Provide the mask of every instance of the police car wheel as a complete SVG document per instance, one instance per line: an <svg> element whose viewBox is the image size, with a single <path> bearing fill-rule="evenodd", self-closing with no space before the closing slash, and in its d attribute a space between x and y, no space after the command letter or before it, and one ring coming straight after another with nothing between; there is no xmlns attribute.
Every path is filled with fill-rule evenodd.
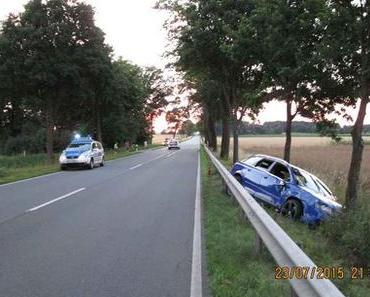
<svg viewBox="0 0 370 297"><path fill-rule="evenodd" d="M63 165L59 167L61 168L60 169L63 171L63 170L67 170L67 167Z"/></svg>
<svg viewBox="0 0 370 297"><path fill-rule="evenodd" d="M93 169L94 167L94 162L92 158L91 159L89 165L89 169Z"/></svg>
<svg viewBox="0 0 370 297"><path fill-rule="evenodd" d="M104 157L103 157L101 162L100 165L102 168L104 165L104 161L105 163Z"/></svg>

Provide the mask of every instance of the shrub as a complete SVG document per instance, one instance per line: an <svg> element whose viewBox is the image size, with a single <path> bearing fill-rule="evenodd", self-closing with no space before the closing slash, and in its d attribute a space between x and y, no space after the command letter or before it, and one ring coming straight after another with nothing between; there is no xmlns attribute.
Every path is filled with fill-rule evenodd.
<svg viewBox="0 0 370 297"><path fill-rule="evenodd" d="M0 178L2 178L6 176L7 175L7 171L6 168L2 167L0 167Z"/></svg>
<svg viewBox="0 0 370 297"><path fill-rule="evenodd" d="M364 196L358 203L358 205L355 209L347 211L325 223L322 227L322 231L333 243L337 247L339 251L347 260L349 265L365 266L369 266L370 262L370 207Z"/></svg>

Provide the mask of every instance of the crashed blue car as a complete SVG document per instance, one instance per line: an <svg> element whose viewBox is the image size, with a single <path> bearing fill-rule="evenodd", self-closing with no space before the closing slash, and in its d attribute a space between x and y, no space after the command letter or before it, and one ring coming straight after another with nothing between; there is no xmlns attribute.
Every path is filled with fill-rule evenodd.
<svg viewBox="0 0 370 297"><path fill-rule="evenodd" d="M336 202L336 198L326 185L318 178L310 173L287 162L281 159L265 155L254 155L249 158L240 162L235 163L232 168L231 173L254 198L270 205L276 208L284 215L288 216L294 220L298 220L310 224L316 224L341 211L342 205Z"/></svg>

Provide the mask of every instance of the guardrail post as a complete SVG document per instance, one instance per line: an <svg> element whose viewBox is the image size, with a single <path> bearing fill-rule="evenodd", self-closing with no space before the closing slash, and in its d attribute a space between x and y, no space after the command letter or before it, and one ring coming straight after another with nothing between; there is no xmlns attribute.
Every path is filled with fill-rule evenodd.
<svg viewBox="0 0 370 297"><path fill-rule="evenodd" d="M294 290L292 286L291 288L291 292L290 297L299 297Z"/></svg>
<svg viewBox="0 0 370 297"><path fill-rule="evenodd" d="M261 238L260 237L256 231L255 234L255 238L253 248L253 255L256 256L260 255L261 251L262 251L262 247L263 243Z"/></svg>

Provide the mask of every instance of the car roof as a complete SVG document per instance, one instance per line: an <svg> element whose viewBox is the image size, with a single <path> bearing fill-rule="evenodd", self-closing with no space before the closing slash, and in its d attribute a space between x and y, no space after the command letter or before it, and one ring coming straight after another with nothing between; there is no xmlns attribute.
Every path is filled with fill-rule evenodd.
<svg viewBox="0 0 370 297"><path fill-rule="evenodd" d="M279 158L272 156L261 154L256 154L250 157L257 157L266 158L274 161L279 162L285 165L293 166L293 165L286 161L280 158Z"/></svg>

